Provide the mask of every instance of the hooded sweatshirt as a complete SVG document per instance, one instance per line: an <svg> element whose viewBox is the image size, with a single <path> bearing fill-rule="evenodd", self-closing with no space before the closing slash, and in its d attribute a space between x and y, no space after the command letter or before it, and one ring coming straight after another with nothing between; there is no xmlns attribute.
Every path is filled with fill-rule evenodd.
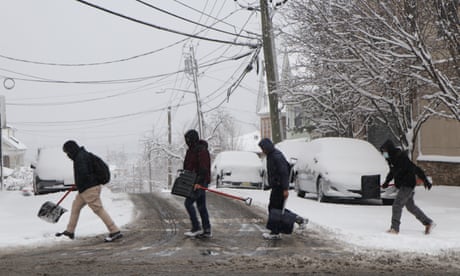
<svg viewBox="0 0 460 276"><path fill-rule="evenodd" d="M203 140L198 140L196 141L188 141L187 143L189 147L186 152L184 160L183 169L195 172L197 176L195 183L207 187L211 180L210 171L211 164L210 163L210 155L208 149L208 143Z"/></svg>
<svg viewBox="0 0 460 276"><path fill-rule="evenodd" d="M92 166L91 158L90 153L87 152L84 147L77 146L79 145L73 141L69 141L64 144L63 149L67 154L70 159L73 160L73 167L75 183L80 194L89 188L99 185L96 180Z"/></svg>
<svg viewBox="0 0 460 276"><path fill-rule="evenodd" d="M268 183L270 187L277 186L281 186L285 190L289 190L289 168L288 163L283 154L277 149L275 147L272 141L268 138L264 138L259 142L259 146L264 152L267 156L267 165Z"/></svg>
<svg viewBox="0 0 460 276"><path fill-rule="evenodd" d="M414 188L416 184L416 174L425 182L429 182L427 178L423 171L412 162L408 157L406 153L397 148L391 140L387 140L380 148L381 152L387 151L389 156L387 160L390 166L390 170L385 180L386 185L394 178L396 188L399 188L403 186Z"/></svg>

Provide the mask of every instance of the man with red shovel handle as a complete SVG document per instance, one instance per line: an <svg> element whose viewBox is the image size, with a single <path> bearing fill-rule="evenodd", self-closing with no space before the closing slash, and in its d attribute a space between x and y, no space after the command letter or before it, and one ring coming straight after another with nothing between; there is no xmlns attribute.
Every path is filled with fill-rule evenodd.
<svg viewBox="0 0 460 276"><path fill-rule="evenodd" d="M62 232L56 233L56 236L66 236L71 239L74 239L74 233L77 225L81 210L84 206L88 205L93 211L104 223L109 231L109 235L105 239L106 242L110 242L123 237L119 229L104 208L100 196L102 186L96 179L94 172L91 154L86 151L84 147L80 147L75 141L69 140L63 144L63 150L73 162L73 169L76 188L78 192L72 204L70 218L66 230Z"/></svg>
<svg viewBox="0 0 460 276"><path fill-rule="evenodd" d="M199 188L200 186L207 187L210 182L210 170L211 172L210 155L208 149L208 143L200 138L198 132L193 129L186 131L184 137L188 148L184 160L183 169L186 170L195 172L197 176L195 182L194 192L192 196L186 198L184 204L191 221L192 227L190 231L184 233L184 235L190 237L208 238L212 237L208 211L206 204L206 194L205 190ZM201 226L197 217L197 213L194 205L195 203L201 218Z"/></svg>

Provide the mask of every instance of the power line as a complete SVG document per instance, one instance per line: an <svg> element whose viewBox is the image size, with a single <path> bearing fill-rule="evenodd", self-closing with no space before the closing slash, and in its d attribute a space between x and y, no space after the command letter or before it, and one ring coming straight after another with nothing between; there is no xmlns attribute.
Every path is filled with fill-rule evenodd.
<svg viewBox="0 0 460 276"><path fill-rule="evenodd" d="M184 42L191 38L185 38L178 41L168 45L159 49L136 55L126 58L119 59L107 61L90 63L57 63L37 61L17 58L4 55L0 55L0 57L6 59L18 62L21 62L42 65L59 66L68 67L91 66L103 65L117 63L124 62L132 60L153 54L154 54Z"/></svg>
<svg viewBox="0 0 460 276"><path fill-rule="evenodd" d="M178 18L187 22L192 23L205 28L208 29L227 34L234 36L250 39L255 39L254 37L246 36L240 34L228 32L224 30L219 29L194 21L183 17L172 13L163 9L157 7L151 4L145 2L141 0L135 0L138 2L149 7L169 15Z"/></svg>
<svg viewBox="0 0 460 276"><path fill-rule="evenodd" d="M217 22L221 22L235 29L235 30L238 29L235 25L230 24L224 21L224 19L220 19L213 16L205 13L186 4L180 1L176 0L174 0L175 2L196 12L206 16L215 20L217 20ZM246 33L254 35L259 37L260 35L261 34L251 32L246 30L245 31Z"/></svg>
<svg viewBox="0 0 460 276"><path fill-rule="evenodd" d="M230 44L240 46L246 46L252 48L257 48L260 43L260 41L256 44L236 42L210 38L186 33L179 31L163 27L134 18L108 9L86 1L82 0L74 0L76 1L89 6L111 14L131 21L161 30L181 35L191 37L198 39L203 40L219 43Z"/></svg>
<svg viewBox="0 0 460 276"><path fill-rule="evenodd" d="M184 72L184 70L180 70L173 72L134 78L119 79L107 80L96 80L92 81L86 80L75 81L57 80L50 79L32 75L26 74L3 68L0 68L0 70L11 73L24 76L30 79L1 75L0 77L24 81L35 82L47 83L70 84L118 84L138 82L144 81L150 79L165 77ZM208 67L229 61L238 59L245 56L250 54L252 52L248 52L238 56L225 59L226 60L217 61L212 63L200 65L202 67Z"/></svg>

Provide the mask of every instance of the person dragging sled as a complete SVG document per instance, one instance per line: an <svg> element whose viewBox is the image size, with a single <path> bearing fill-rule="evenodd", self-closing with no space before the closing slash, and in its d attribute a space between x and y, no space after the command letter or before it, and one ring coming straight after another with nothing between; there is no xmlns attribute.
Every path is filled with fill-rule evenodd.
<svg viewBox="0 0 460 276"><path fill-rule="evenodd" d="M208 238L212 237L208 211L206 204L206 191L202 189L198 189L196 185L200 185L204 187L208 187L211 178L210 175L210 155L208 149L208 144L206 141L199 139L199 135L197 131L192 129L187 131L184 136L185 137L185 141L188 147L184 160L183 167L184 170L196 172L195 189L192 197L186 197L184 204L191 221L192 227L190 231L184 233L185 236L191 237ZM198 220L194 203L195 203L201 218L201 226Z"/></svg>
<svg viewBox="0 0 460 276"><path fill-rule="evenodd" d="M435 225L432 219L426 216L424 212L420 208L415 205L414 198L414 191L416 184L416 175L423 180L425 189L431 190L432 185L421 168L415 165L402 150L398 149L391 140L388 140L379 148L390 166L390 170L382 186L383 188L387 188L391 180L394 179L395 185L399 190L392 206L392 211L391 228L386 232L393 234L398 234L400 230L402 211L403 207L405 206L409 212L413 214L425 227L425 234L429 234Z"/></svg>
<svg viewBox="0 0 460 276"><path fill-rule="evenodd" d="M268 178L268 185L271 190L268 209L269 213L274 209L284 210L285 201L286 201L289 195L289 165L283 154L276 148L271 140L267 138L263 138L258 144L262 151L266 156L266 166ZM271 228L271 233L263 233L263 239L280 239L281 224ZM297 215L295 221L295 222L299 224L299 228L303 229L308 222L308 220ZM267 227L268 229L268 222Z"/></svg>
<svg viewBox="0 0 460 276"><path fill-rule="evenodd" d="M92 165L92 158L91 153L87 152L84 147L80 147L75 141L69 140L64 143L63 150L73 162L73 167L75 184L78 192L72 204L71 212L68 224L66 230L55 235L58 236L66 236L71 239L75 237L74 233L79 219L81 209L87 204L92 210L103 222L106 226L110 234L104 240L108 242L121 238L122 234L112 219L103 207L100 196L102 185L97 182Z"/></svg>

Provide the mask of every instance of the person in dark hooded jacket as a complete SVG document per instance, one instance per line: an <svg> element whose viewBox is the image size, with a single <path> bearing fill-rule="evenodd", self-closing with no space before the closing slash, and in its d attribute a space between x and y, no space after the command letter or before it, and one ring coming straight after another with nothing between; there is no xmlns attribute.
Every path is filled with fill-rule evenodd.
<svg viewBox="0 0 460 276"><path fill-rule="evenodd" d="M119 229L104 208L100 196L102 185L97 182L92 165L92 158L91 153L87 152L84 147L80 147L75 141L69 140L64 143L63 150L73 162L73 167L75 183L78 193L73 201L69 221L65 231L56 233L56 236L66 236L71 239L74 239L74 234L78 221L81 209L85 206L88 205L92 210L103 222L106 226L110 234L105 239L105 241L112 241L121 238L122 235Z"/></svg>
<svg viewBox="0 0 460 276"><path fill-rule="evenodd" d="M276 149L272 141L268 138L263 138L258 145L266 156L266 164L268 184L271 190L268 209L269 213L273 209L284 209L285 202L289 195L289 181L290 167L288 162L280 151ZM269 233L264 233L263 236L266 239L280 239L280 229L275 228ZM302 229L308 221L307 220L299 216L298 215L296 221Z"/></svg>
<svg viewBox="0 0 460 276"><path fill-rule="evenodd" d="M425 227L425 234L429 234L435 225L433 221L428 217L424 213L420 208L415 205L414 198L414 191L416 184L416 176L422 179L427 190L431 189L432 185L421 168L415 165L402 150L398 149L391 140L388 140L379 148L389 164L390 170L382 186L383 188L387 188L391 180L394 179L395 185L399 190L392 207L392 213L391 228L387 231L388 233L397 234L399 233L403 206L405 206L409 212L413 214Z"/></svg>
<svg viewBox="0 0 460 276"><path fill-rule="evenodd" d="M208 144L206 141L199 139L199 135L197 131L193 129L186 131L184 136L188 148L184 159L183 170L194 171L197 175L195 182L195 186L198 185L208 187L211 178L210 173L211 169L210 156L208 149ZM183 234L190 237L210 238L212 235L208 212L206 204L206 194L205 190L195 188L195 190L192 197L186 197L184 204L189 215L192 225L192 229L189 231ZM196 201L197 208L201 218L201 226L198 220L194 204Z"/></svg>

